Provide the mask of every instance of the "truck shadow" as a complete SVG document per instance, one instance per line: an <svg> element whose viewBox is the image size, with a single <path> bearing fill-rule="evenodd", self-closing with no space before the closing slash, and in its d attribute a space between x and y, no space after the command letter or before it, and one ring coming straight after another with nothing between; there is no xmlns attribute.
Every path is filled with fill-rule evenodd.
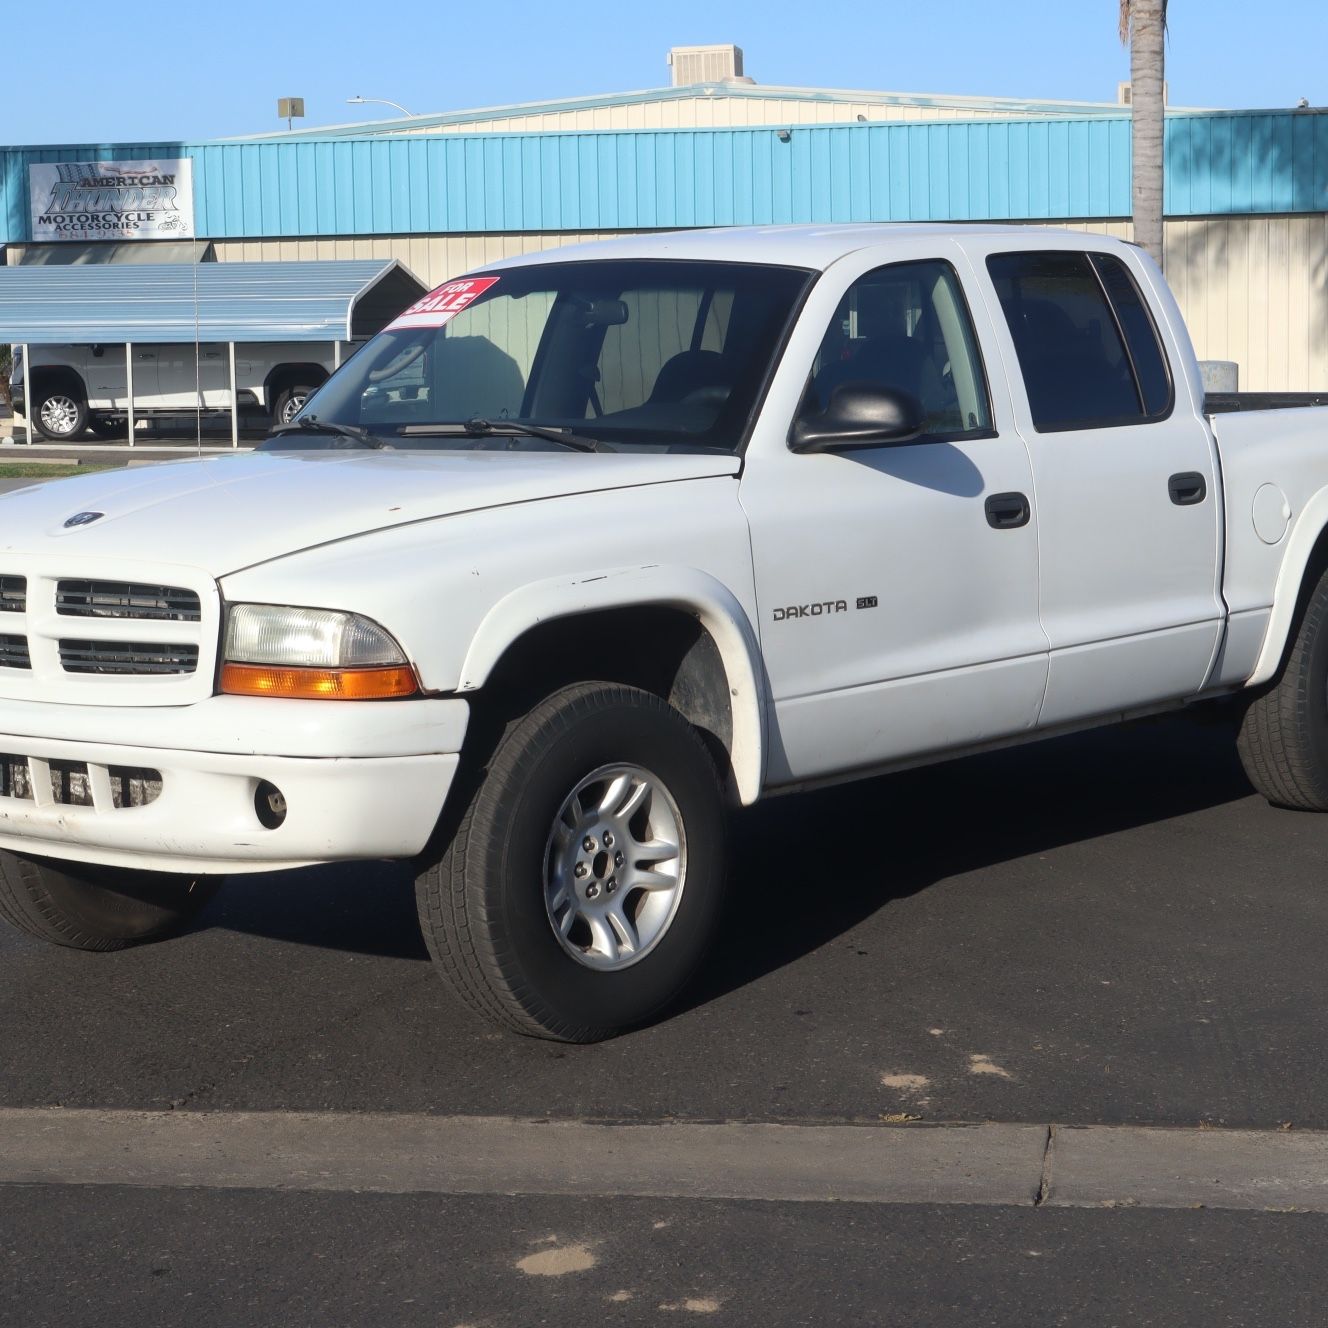
<svg viewBox="0 0 1328 1328"><path fill-rule="evenodd" d="M700 1005L783 967L843 934L877 911L947 878L1249 797L1251 791L1236 759L1232 726L1220 720L1204 722L1187 714L1104 729L820 791L772 799L733 818L731 896L719 944L685 998L684 1009ZM387 958L428 961L415 914L413 883L407 868L387 863L361 863L268 875L232 877L197 923L314 947Z"/></svg>
<svg viewBox="0 0 1328 1328"><path fill-rule="evenodd" d="M700 1005L783 967L847 932L875 912L943 880L1252 796L1236 755L1234 721L1222 713L1195 712L1111 727L833 788L770 800L740 814L734 827L732 889L724 932L699 978L685 998L687 1008Z"/></svg>

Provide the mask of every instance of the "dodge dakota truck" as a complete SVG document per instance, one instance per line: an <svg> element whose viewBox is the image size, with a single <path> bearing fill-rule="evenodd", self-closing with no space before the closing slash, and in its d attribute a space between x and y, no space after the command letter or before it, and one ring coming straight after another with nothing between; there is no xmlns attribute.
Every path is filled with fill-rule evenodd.
<svg viewBox="0 0 1328 1328"><path fill-rule="evenodd" d="M1255 788L1285 807L1328 810L1328 420L1312 408L1206 414L1199 368L1172 295L1143 251L1106 238L1011 226L855 226L723 230L626 238L510 260L447 283L397 318L252 454L194 460L39 485L0 498L0 915L35 937L92 951L159 938L197 914L222 876L339 861L395 858L413 866L422 928L441 976L469 1007L512 1029L570 1042L604 1038L654 1017L674 1000L704 957L724 904L726 810L761 798L1224 697L1239 711L1239 750Z"/></svg>

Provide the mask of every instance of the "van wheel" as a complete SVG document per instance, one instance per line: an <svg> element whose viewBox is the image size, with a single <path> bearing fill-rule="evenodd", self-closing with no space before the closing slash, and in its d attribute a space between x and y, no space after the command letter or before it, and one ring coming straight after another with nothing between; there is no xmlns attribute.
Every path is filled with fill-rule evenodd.
<svg viewBox="0 0 1328 1328"><path fill-rule="evenodd" d="M716 929L724 891L725 819L719 776L708 749L683 717L652 693L603 682L564 687L508 726L442 858L426 864L417 879L417 899L424 936L442 978L469 1007L524 1034L571 1042L600 1041L646 1021L674 1000L701 962Z"/></svg>
<svg viewBox="0 0 1328 1328"><path fill-rule="evenodd" d="M1241 723L1237 747L1245 773L1258 792L1274 805L1303 810L1328 811L1328 571L1322 573L1305 606L1289 654L1273 684L1249 703Z"/></svg>
<svg viewBox="0 0 1328 1328"><path fill-rule="evenodd" d="M143 871L33 858L0 850L0 918L36 939L87 951L113 951L138 943L160 939L180 929L199 913L217 891L219 879Z"/></svg>
<svg viewBox="0 0 1328 1328"><path fill-rule="evenodd" d="M88 416L86 403L78 396L62 387L39 393L34 421L39 432L50 440L66 440L81 435L87 426Z"/></svg>
<svg viewBox="0 0 1328 1328"><path fill-rule="evenodd" d="M295 385L285 389L277 396L274 407L272 421L274 427L289 424L302 409L315 389L306 385Z"/></svg>

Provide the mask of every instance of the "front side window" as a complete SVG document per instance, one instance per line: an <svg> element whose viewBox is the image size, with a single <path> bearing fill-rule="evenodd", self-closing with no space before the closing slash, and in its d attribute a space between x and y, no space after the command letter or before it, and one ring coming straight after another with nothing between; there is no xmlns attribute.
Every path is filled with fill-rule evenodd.
<svg viewBox="0 0 1328 1328"><path fill-rule="evenodd" d="M1108 256L1064 251L990 254L986 263L1013 340L1035 428L1040 432L1126 425L1160 417L1170 410L1171 392L1166 366L1148 311L1124 265Z"/></svg>
<svg viewBox="0 0 1328 1328"><path fill-rule="evenodd" d="M937 260L894 264L876 270L857 280L843 297L818 351L802 410L809 412L825 410L836 387L854 382L889 388L912 395L922 407L928 436L951 437L990 433L991 417L987 386L970 318L957 277L949 263Z"/></svg>
<svg viewBox="0 0 1328 1328"><path fill-rule="evenodd" d="M812 278L802 269L721 262L605 260L540 264L503 269L471 279L475 298L408 315L374 339L322 387L310 409L321 421L360 428L393 446L510 446L510 440L452 442L428 434L429 425L460 425L477 418L511 427L526 423L559 429L624 450L658 447L736 450L740 446L800 296Z"/></svg>

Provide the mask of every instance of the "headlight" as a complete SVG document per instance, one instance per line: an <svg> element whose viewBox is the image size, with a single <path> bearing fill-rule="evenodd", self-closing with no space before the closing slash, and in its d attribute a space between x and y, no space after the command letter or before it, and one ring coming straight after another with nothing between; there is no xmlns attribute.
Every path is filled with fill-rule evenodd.
<svg viewBox="0 0 1328 1328"><path fill-rule="evenodd" d="M232 694L276 696L303 699L378 699L415 694L419 684L400 646L381 626L359 615L337 611L269 605L237 604L229 609L223 655L221 691Z"/></svg>

